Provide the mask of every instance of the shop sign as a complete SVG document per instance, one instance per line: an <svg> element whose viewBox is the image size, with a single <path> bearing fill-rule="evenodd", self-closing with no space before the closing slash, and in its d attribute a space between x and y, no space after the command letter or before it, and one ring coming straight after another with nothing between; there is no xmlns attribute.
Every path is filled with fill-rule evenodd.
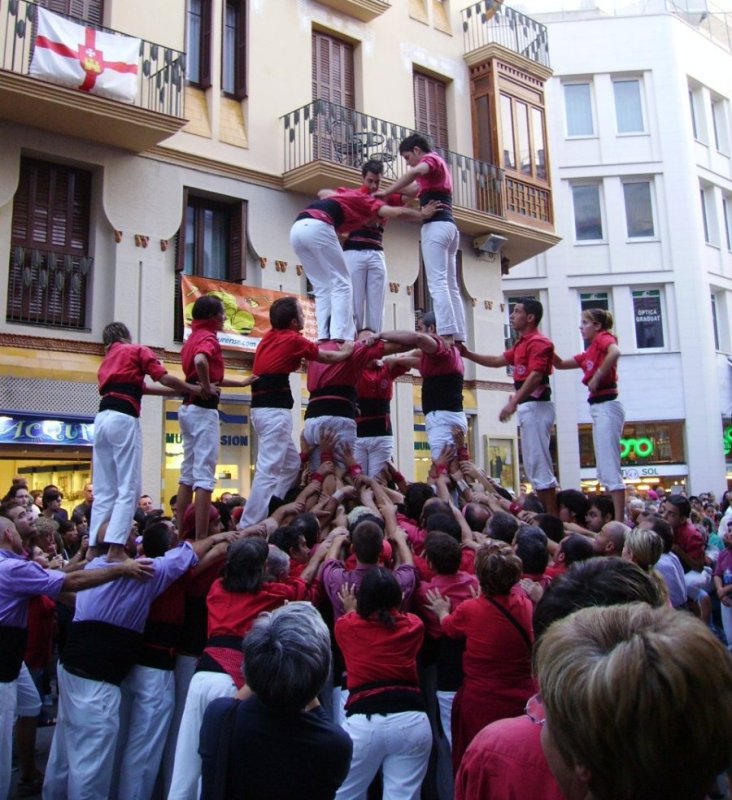
<svg viewBox="0 0 732 800"><path fill-rule="evenodd" d="M41 419L33 417L22 417L0 416L0 444L22 444L76 446L93 446L94 428L93 422L87 422L53 419Z"/></svg>
<svg viewBox="0 0 732 800"><path fill-rule="evenodd" d="M639 438L620 438L621 459L633 458L648 458L652 456L654 452L654 443L649 437L641 437Z"/></svg>
<svg viewBox="0 0 732 800"><path fill-rule="evenodd" d="M732 427L725 427L723 437L724 452L725 456L730 456L732 453Z"/></svg>
<svg viewBox="0 0 732 800"><path fill-rule="evenodd" d="M184 340L190 335L191 329L192 309L195 302L200 296L211 295L218 297L224 305L225 317L223 330L218 332L217 336L222 348L254 352L259 342L270 327L269 310L273 302L279 298L293 295L262 288L209 279L196 276L181 275L182 308L184 323ZM310 339L317 339L317 324L315 314L314 302L306 297L298 297L304 316L304 326L303 335Z"/></svg>
<svg viewBox="0 0 732 800"><path fill-rule="evenodd" d="M629 481L642 481L651 478L657 478L672 477L676 478L683 477L688 475L688 466L685 464L663 464L663 465L629 467L622 467L621 471L623 479ZM580 473L581 480L590 480L596 478L597 474L595 468L583 468Z"/></svg>

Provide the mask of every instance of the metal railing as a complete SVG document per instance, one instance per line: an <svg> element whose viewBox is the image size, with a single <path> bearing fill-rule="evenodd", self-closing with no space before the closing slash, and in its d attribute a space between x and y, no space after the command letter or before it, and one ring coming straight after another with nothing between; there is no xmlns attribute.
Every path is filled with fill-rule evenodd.
<svg viewBox="0 0 732 800"><path fill-rule="evenodd" d="M177 117L184 117L185 53L141 39L138 59L138 91L132 105L145 109ZM28 0L9 0L6 7L5 19L0 20L2 27L0 34L0 69L28 76L34 48L38 5ZM67 16L69 20L91 29L115 34L119 32Z"/></svg>
<svg viewBox="0 0 732 800"><path fill-rule="evenodd" d="M383 162L385 181L393 180L404 174L407 165L398 153L399 141L415 132L410 128L384 120L323 100L316 100L283 116L284 150L284 169L285 173L315 161L325 161L349 167L358 175L362 166L371 158ZM495 165L441 148L434 149L449 165L453 182L453 205L504 217L505 203L503 197L504 171Z"/></svg>
<svg viewBox="0 0 732 800"><path fill-rule="evenodd" d="M76 329L86 329L86 306L87 286L91 276L93 260L90 256L63 254L50 250L12 246L10 252L8 280L7 321Z"/></svg>
<svg viewBox="0 0 732 800"><path fill-rule="evenodd" d="M507 48L542 66L549 67L548 35L546 26L502 3L502 0L483 0L470 5L461 11L464 39L464 52L468 53L488 44L497 44Z"/></svg>

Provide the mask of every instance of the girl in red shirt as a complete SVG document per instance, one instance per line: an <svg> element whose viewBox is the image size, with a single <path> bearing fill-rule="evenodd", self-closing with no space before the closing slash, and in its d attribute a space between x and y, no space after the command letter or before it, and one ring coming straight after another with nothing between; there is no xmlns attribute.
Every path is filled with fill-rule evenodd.
<svg viewBox="0 0 732 800"><path fill-rule="evenodd" d="M345 660L348 692L345 729L353 741L353 756L348 776L336 795L336 800L357 800L362 797L379 769L383 766L383 800L417 800L427 767L432 744L432 735L417 677L417 655L424 639L424 625L418 617L398 610L402 600L401 588L391 572L381 567L373 567L367 571L356 596L347 584L339 595L347 612L335 624L335 637Z"/></svg>
<svg viewBox="0 0 732 800"><path fill-rule="evenodd" d="M554 366L559 369L582 369L584 374L582 381L589 390L588 402L592 419L594 448L598 481L612 494L615 519L622 522L624 518L625 488L621 470L620 445L625 417L624 409L618 398L617 373L617 362L621 355L616 338L611 332L613 317L609 311L599 308L583 310L580 329L587 346L585 351L569 359L561 359L555 353Z"/></svg>

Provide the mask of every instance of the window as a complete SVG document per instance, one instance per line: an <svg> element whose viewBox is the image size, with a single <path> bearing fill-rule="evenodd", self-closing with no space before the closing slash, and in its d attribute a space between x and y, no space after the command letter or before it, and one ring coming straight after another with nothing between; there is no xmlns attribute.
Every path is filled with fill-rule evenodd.
<svg viewBox="0 0 732 800"><path fill-rule="evenodd" d="M313 99L322 99L351 109L355 108L354 63L352 45L319 31L312 31L312 79Z"/></svg>
<svg viewBox="0 0 732 800"><path fill-rule="evenodd" d="M545 152L544 109L507 94L500 92L501 133L503 152L503 167L514 170L535 179L547 180Z"/></svg>
<svg viewBox="0 0 732 800"><path fill-rule="evenodd" d="M632 291L632 295L635 325L636 345L638 349L664 348L663 317L660 289L648 289Z"/></svg>
<svg viewBox="0 0 732 800"><path fill-rule="evenodd" d="M186 45L187 49L186 60L187 79L189 83L203 89L211 87L211 0L187 0L186 14L187 18Z"/></svg>
<svg viewBox="0 0 732 800"><path fill-rule="evenodd" d="M609 310L609 299L608 292L604 291L597 291L599 292L585 293L580 293L580 303L581 311L598 308L606 310Z"/></svg>
<svg viewBox="0 0 732 800"><path fill-rule="evenodd" d="M226 0L224 10L224 16L222 72L222 92L242 100L247 95L246 69L247 56L246 49L247 42L246 35L246 5L245 0Z"/></svg>
<svg viewBox="0 0 732 800"><path fill-rule="evenodd" d="M693 89L689 88L688 93L693 135L694 139L699 139L698 134L697 117L696 113L694 92Z"/></svg>
<svg viewBox="0 0 732 800"><path fill-rule="evenodd" d="M722 207L724 220L726 239L727 249L732 251L732 222L730 204L729 200L725 197L722 201Z"/></svg>
<svg viewBox="0 0 732 800"><path fill-rule="evenodd" d="M704 233L704 239L706 243L715 246L719 244L718 238L719 232L718 227L717 212L715 202L714 188L710 186L700 186L700 200Z"/></svg>
<svg viewBox="0 0 732 800"><path fill-rule="evenodd" d="M91 277L90 236L91 173L85 171L32 159L22 158L19 182L13 202L10 262L8 276L7 320L28 323L80 329L86 327L86 307L87 285Z"/></svg>
<svg viewBox="0 0 732 800"><path fill-rule="evenodd" d="M419 133L429 136L434 148L448 149L448 139L446 85L443 81L415 72L413 76L415 123L415 128Z"/></svg>
<svg viewBox="0 0 732 800"><path fill-rule="evenodd" d="M590 83L566 83L564 87L564 94L567 136L592 136L594 132Z"/></svg>
<svg viewBox="0 0 732 800"><path fill-rule="evenodd" d="M713 332L716 352L720 350L720 336L719 329L718 310L717 308L718 304L716 295L713 291L710 296L713 327Z"/></svg>
<svg viewBox="0 0 732 800"><path fill-rule="evenodd" d="M625 424L620 442L621 454L621 463L623 467L639 467L653 464L680 463L685 462L684 435L684 422L665 422L639 423L630 422ZM594 449L592 443L592 425L581 423L578 427L580 450L580 468L595 467Z"/></svg>
<svg viewBox="0 0 732 800"><path fill-rule="evenodd" d="M627 230L628 238L646 238L655 236L650 181L625 181L623 185Z"/></svg>
<svg viewBox="0 0 732 800"><path fill-rule="evenodd" d="M707 201L705 189L700 188L700 201L702 214L704 233L704 239L707 244L711 243L710 238L709 221L707 211Z"/></svg>
<svg viewBox="0 0 732 800"><path fill-rule="evenodd" d="M613 83L618 133L638 133L644 131L640 83L640 79L615 79Z"/></svg>
<svg viewBox="0 0 732 800"><path fill-rule="evenodd" d="M712 96L712 103L711 108L715 142L715 146L718 151L725 154L729 152L729 148L727 118L727 102L722 98Z"/></svg>
<svg viewBox="0 0 732 800"><path fill-rule="evenodd" d="M575 224L575 237L577 241L584 241L603 240L603 229L600 196L600 184L581 184L572 186L572 190Z"/></svg>
<svg viewBox="0 0 732 800"><path fill-rule="evenodd" d="M67 15L92 24L101 26L104 21L104 5L103 0L37 0L38 4L53 12Z"/></svg>

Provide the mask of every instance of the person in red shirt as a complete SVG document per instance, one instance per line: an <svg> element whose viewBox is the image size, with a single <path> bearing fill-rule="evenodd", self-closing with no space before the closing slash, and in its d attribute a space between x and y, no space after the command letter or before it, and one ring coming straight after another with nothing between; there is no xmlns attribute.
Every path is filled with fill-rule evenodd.
<svg viewBox="0 0 732 800"><path fill-rule="evenodd" d="M169 374L155 354L145 346L132 344L129 329L122 322L113 322L105 327L102 336L105 349L105 356L98 370L98 381L101 398L99 411L95 418L92 468L95 487L94 512L89 533L89 547L102 540L111 545L110 560L121 559L131 529L141 489L142 436L139 419L142 393L158 393L157 389L145 388L145 376L179 393L199 394L200 389ZM102 526L106 528L100 537Z"/></svg>
<svg viewBox="0 0 732 800"><path fill-rule="evenodd" d="M183 370L188 382L197 386L187 394L177 414L183 441L184 453L177 494L176 517L179 528L184 514L195 494L195 517L196 539L204 538L208 531L211 496L216 482L215 471L218 458L220 435L218 408L220 386L246 387L254 380L254 376L238 381L224 378L224 360L216 332L222 330L225 317L224 306L220 299L211 295L206 295L195 300L192 312L192 331L181 352Z"/></svg>
<svg viewBox="0 0 732 800"><path fill-rule="evenodd" d="M258 438L258 451L253 483L238 527L242 529L262 521L268 516L269 503L272 496L283 497L295 482L300 468L299 454L292 439L292 410L294 402L289 383L289 373L299 370L302 359L331 364L345 361L353 350L350 343L335 351L323 349L303 336L304 316L296 297L283 297L274 301L269 312L271 327L257 346L252 371L257 376L252 386L251 421Z"/></svg>
<svg viewBox="0 0 732 800"><path fill-rule="evenodd" d="M389 206L383 200L359 190L340 188L335 190L327 189L320 190L317 200L299 214L291 229L290 242L312 285L315 296L318 338L323 341L332 339L341 341L352 340L355 335L353 312L353 289L347 264L338 238L338 234L347 234L360 228L375 217L384 218L403 217L421 221L430 217L440 208L438 203L429 204L419 210Z"/></svg>
<svg viewBox="0 0 732 800"><path fill-rule="evenodd" d="M506 423L518 410L518 419L521 430L521 452L523 465L528 479L548 512L557 515L556 496L557 479L554 475L550 447L551 432L555 419L555 410L551 398L549 379L553 369L554 353L554 344L537 330L543 315L543 306L539 301L527 298L517 302L510 316L511 327L520 335L516 345L499 356L479 355L462 346L461 351L463 356L483 366L494 368L509 366L514 368L514 383L515 391L499 414L499 419Z"/></svg>
<svg viewBox="0 0 732 800"><path fill-rule="evenodd" d="M459 247L460 235L452 214L453 189L452 178L449 166L437 153L433 152L429 141L421 134L412 134L400 142L399 152L408 166L404 174L387 189L376 194L382 197L397 191L418 197L420 205L424 207L431 202L440 202L440 209L423 223L421 234L421 249L429 291L437 319L437 333L451 340L462 342L466 341L466 326L463 302L457 276L457 252Z"/></svg>
<svg viewBox="0 0 732 800"><path fill-rule="evenodd" d="M353 297L356 332L366 329L378 333L382 328L386 295L387 275L383 244L384 226L387 220L382 217L374 217L355 230L351 231L343 245L344 256L349 269L353 287ZM371 196L379 189L383 168L383 161L369 160L362 167L362 184L360 191ZM387 205L401 207L404 203L401 195L395 194L385 198Z"/></svg>
<svg viewBox="0 0 732 800"><path fill-rule="evenodd" d="M621 355L616 338L611 332L613 321L612 313L604 309L596 308L582 311L580 330L587 347L584 352L569 359L562 359L554 354L554 366L559 369L583 369L583 381L589 391L588 402L592 419L593 439L598 480L611 493L614 509L614 518L623 523L625 510L625 485L622 477L619 442L622 435L625 418L624 408L618 399L617 362Z"/></svg>
<svg viewBox="0 0 732 800"><path fill-rule="evenodd" d="M522 571L521 562L507 545L488 545L479 550L476 557L476 575L480 584L481 596L464 602L451 613L451 603L437 590L430 591L425 598L433 612L439 619L446 636L466 640L463 660L464 681L455 698L452 722L453 764L455 772L468 745L482 727L496 720L520 714L525 704L536 690L531 671L531 652L534 639L532 623L533 605L518 585Z"/></svg>
<svg viewBox="0 0 732 800"><path fill-rule="evenodd" d="M348 584L343 585L340 596L346 612L335 624L335 637L345 660L348 692L345 729L353 741L353 755L349 774L336 795L337 800L354 800L363 796L378 770L383 767L383 800L417 800L427 767L432 743L432 734L418 680L417 657L424 638L424 625L418 617L398 610L402 600L402 591L395 577L385 568L374 566L367 571L356 594Z"/></svg>

